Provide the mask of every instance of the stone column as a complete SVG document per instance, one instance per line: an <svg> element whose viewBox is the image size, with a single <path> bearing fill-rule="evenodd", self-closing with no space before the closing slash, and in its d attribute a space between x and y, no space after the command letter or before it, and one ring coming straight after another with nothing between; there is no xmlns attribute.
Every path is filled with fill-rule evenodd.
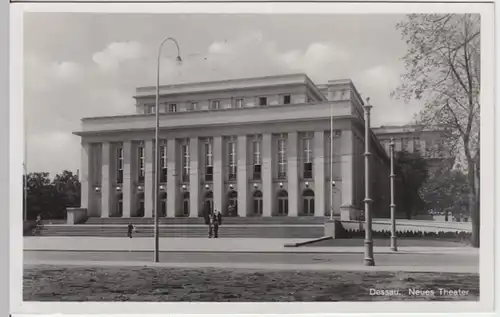
<svg viewBox="0 0 500 317"><path fill-rule="evenodd" d="M200 176L199 169L200 165L199 144L199 140L196 136L195 138L191 138L189 143L190 149L190 174L189 179L190 201L190 217L199 217L200 198L199 200L200 184Z"/></svg>
<svg viewBox="0 0 500 317"><path fill-rule="evenodd" d="M262 182L263 204L263 217L271 217L273 209L273 201L275 198L272 181L273 179L272 139L272 134L265 133L262 137Z"/></svg>
<svg viewBox="0 0 500 317"><path fill-rule="evenodd" d="M112 195L113 195L111 186L113 182L112 180L111 157L111 144L108 142L103 142L102 145L102 160L101 198L101 217L105 218L109 217L112 206Z"/></svg>
<svg viewBox="0 0 500 317"><path fill-rule="evenodd" d="M223 212L222 208L224 207L224 171L224 166L223 143L223 139L221 136L213 137L214 143L213 155L214 161L214 182L213 180L214 208L220 209L222 213Z"/></svg>
<svg viewBox="0 0 500 317"><path fill-rule="evenodd" d="M288 133L287 144L287 169L288 189L288 193L289 207L288 216L294 217L298 216L299 206L299 199L302 195L299 191L299 183L298 166L299 162L298 151L298 132L292 132Z"/></svg>
<svg viewBox="0 0 500 317"><path fill-rule="evenodd" d="M155 159L154 154L154 140L146 140L144 145L145 165L144 193L144 198L145 218L153 218L154 202L154 189L155 191L154 182L154 163Z"/></svg>
<svg viewBox="0 0 500 317"><path fill-rule="evenodd" d="M238 204L238 215L241 217L247 217L248 197L248 176L247 172L248 170L247 163L248 159L247 150L248 146L247 141L247 135L238 136L237 145L237 184L238 196L237 200Z"/></svg>
<svg viewBox="0 0 500 317"><path fill-rule="evenodd" d="M353 163L354 155L354 138L352 130L342 130L341 139L341 146L340 150L341 158L341 176L342 182L340 190L341 190L341 204L340 208L341 212L341 220L354 220L358 218L359 214L354 205L354 198L353 194L354 190L353 184L354 172L354 167Z"/></svg>
<svg viewBox="0 0 500 317"><path fill-rule="evenodd" d="M133 214L135 214L133 203L133 181L132 177L133 173L132 169L133 167L132 160L132 145L131 141L124 141L123 144L123 189L122 187L123 195L123 218L129 218Z"/></svg>
<svg viewBox="0 0 500 317"><path fill-rule="evenodd" d="M167 217L175 217L177 213L179 197L178 178L178 173L176 164L177 158L177 144L176 139L169 139L167 142L167 168L168 172L167 179Z"/></svg>
<svg viewBox="0 0 500 317"><path fill-rule="evenodd" d="M90 176L93 168L97 168L94 166L90 166L90 162L95 160L89 160L89 156L94 157L93 153L91 151L91 144L87 142L82 142L80 170L81 195L81 208L86 208L89 215L93 212L93 210L89 210L90 206L91 190L92 181Z"/></svg>
<svg viewBox="0 0 500 317"><path fill-rule="evenodd" d="M326 197L325 194L325 162L324 158L325 154L325 135L324 131L316 131L314 134L314 148L313 152L314 160L314 172L315 206L314 217L323 217L325 214Z"/></svg>

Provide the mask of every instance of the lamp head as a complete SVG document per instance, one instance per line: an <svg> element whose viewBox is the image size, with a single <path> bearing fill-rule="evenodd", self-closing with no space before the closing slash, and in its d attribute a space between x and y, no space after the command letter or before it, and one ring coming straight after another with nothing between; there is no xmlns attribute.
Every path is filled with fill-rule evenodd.
<svg viewBox="0 0 500 317"><path fill-rule="evenodd" d="M176 60L178 63L182 63L182 59L180 55L179 54L176 58Z"/></svg>
<svg viewBox="0 0 500 317"><path fill-rule="evenodd" d="M390 146L393 147L394 147L395 143L395 142L394 138L391 138L390 141Z"/></svg>
<svg viewBox="0 0 500 317"><path fill-rule="evenodd" d="M332 181L331 183L333 188L334 187L335 187L336 184L335 181Z"/></svg>

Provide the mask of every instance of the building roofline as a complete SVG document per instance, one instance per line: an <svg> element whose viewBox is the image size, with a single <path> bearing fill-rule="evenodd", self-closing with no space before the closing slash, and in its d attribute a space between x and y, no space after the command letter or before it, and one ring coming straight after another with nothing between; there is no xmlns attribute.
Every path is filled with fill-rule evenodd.
<svg viewBox="0 0 500 317"><path fill-rule="evenodd" d="M296 77L303 77L305 83L308 79L312 83L307 74L303 73L293 73L289 74L273 75L266 76L254 77L238 78L210 81L188 82L175 84L165 85L159 85L160 90L170 88L181 88L190 87L211 85L215 84L234 83L249 81L267 80L276 79L286 79ZM157 86L143 86L136 88L136 94L144 91L155 90Z"/></svg>
<svg viewBox="0 0 500 317"><path fill-rule="evenodd" d="M154 127L150 127L146 128L132 128L124 129L102 130L75 131L71 134L82 137L90 135L102 134L117 133L124 132L147 131L154 131ZM282 119L263 122L261 123L273 125L272 124L292 122L301 121L309 121L328 120L328 118L320 117L321 118L302 119L304 118L288 119ZM187 126L164 127L160 127L160 130L175 130L187 128L191 129L194 127L189 125ZM256 123L254 122L246 122L244 123L225 123L224 126L232 126L251 125ZM357 117L350 115L339 115L334 118L339 119L347 119L356 120ZM202 124L195 127L198 128L206 128L216 126L220 126L220 124Z"/></svg>

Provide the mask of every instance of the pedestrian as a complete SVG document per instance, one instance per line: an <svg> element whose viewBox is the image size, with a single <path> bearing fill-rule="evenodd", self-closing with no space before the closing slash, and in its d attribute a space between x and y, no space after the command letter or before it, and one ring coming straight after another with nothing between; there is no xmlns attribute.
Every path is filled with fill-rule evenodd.
<svg viewBox="0 0 500 317"><path fill-rule="evenodd" d="M210 206L209 202L206 202L204 206L203 214L206 226L210 224Z"/></svg>
<svg viewBox="0 0 500 317"><path fill-rule="evenodd" d="M213 234L214 224L214 219L212 215L209 215L209 225L208 223L209 229L209 238L212 238Z"/></svg>
<svg viewBox="0 0 500 317"><path fill-rule="evenodd" d="M36 218L36 227L39 227L41 223L41 216L39 213Z"/></svg>
<svg viewBox="0 0 500 317"><path fill-rule="evenodd" d="M222 212L221 214L220 210L218 210L217 215L217 222L219 226L222 225Z"/></svg>
<svg viewBox="0 0 500 317"><path fill-rule="evenodd" d="M128 237L131 238L132 238L132 234L134 230L134 227L131 222L130 224L129 222L128 227Z"/></svg>
<svg viewBox="0 0 500 317"><path fill-rule="evenodd" d="M219 225L218 216L220 213L220 211L217 211L219 212L213 214L212 217L213 230L214 234L214 238L218 238Z"/></svg>

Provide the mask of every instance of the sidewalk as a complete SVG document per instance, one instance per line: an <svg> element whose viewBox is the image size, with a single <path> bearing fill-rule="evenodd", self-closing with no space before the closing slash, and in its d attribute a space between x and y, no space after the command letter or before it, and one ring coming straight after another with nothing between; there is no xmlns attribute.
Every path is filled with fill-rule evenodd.
<svg viewBox="0 0 500 317"><path fill-rule="evenodd" d="M201 253L205 252L216 253L220 252L233 253L356 253L364 253L364 245L354 246L314 247L285 247L286 244L301 243L312 239L288 239L230 238L211 239L205 238L160 238L160 251L167 252L192 252ZM119 251L154 251L154 238L129 238L89 237L24 237L24 251L104 251L108 252ZM479 249L460 247L400 247L397 252L391 251L389 247L383 246L374 246L374 252L379 254L384 253L413 254L442 254L447 253L479 256Z"/></svg>

